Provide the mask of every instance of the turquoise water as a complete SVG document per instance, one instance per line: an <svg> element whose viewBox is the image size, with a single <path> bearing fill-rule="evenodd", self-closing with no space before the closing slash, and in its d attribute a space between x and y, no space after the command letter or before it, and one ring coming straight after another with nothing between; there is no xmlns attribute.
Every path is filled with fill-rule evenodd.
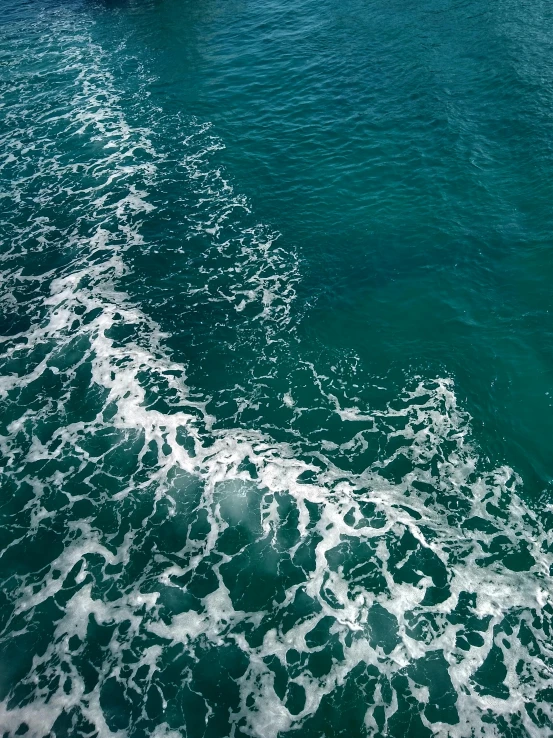
<svg viewBox="0 0 553 738"><path fill-rule="evenodd" d="M553 332L551 320L553 204L553 10L544 2L422 0L418 3L347 0L118 0L3 0L0 16L0 459L0 735L45 738L260 738L553 736L553 499Z"/></svg>

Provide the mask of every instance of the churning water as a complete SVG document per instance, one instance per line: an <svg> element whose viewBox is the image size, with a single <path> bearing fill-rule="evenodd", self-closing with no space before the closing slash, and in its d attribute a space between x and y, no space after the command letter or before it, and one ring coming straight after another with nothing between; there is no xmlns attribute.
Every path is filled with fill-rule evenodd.
<svg viewBox="0 0 553 738"><path fill-rule="evenodd" d="M0 409L0 736L44 738L257 738L553 736L553 506L550 502L553 370L552 298L553 166L553 12L546 2L424 0L420 3L347 0L154 0L115 2L3 0L0 19Z"/></svg>

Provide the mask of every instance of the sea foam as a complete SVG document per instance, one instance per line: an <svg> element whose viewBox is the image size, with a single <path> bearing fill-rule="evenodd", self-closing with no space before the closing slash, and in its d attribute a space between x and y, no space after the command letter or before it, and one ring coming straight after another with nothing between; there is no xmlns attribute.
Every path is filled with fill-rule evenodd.
<svg viewBox="0 0 553 738"><path fill-rule="evenodd" d="M40 60L41 72L72 91L69 100L48 99L40 115L22 72L3 95L8 112L3 214L10 237L2 244L3 301L25 306L2 343L1 397L6 411L0 434L4 481L11 496L2 525L6 533L0 556L5 596L1 658L14 660L0 680L0 726L11 735L26 725L28 735L151 735L172 738L210 727L212 734L272 738L300 728L305 735L319 735L352 700L363 708L358 731L397 735L410 723L434 735L549 735L553 724L548 688L552 666L551 541L542 521L520 498L521 480L508 465L490 469L471 440L471 419L458 403L452 378L407 378L399 397L377 410L340 395L325 371L309 363L319 402L353 430L349 441L329 441L308 461L300 440L276 441L268 430L219 425L207 398L187 384L187 365L172 359L161 326L119 286L135 250L162 248L143 236L168 156L154 147L154 129L133 127L126 119L105 50L95 43L84 19L64 11L39 21L34 33L42 42L30 50L21 37L12 53ZM278 235L262 225L241 229L236 212L250 207L220 168L209 169L210 153L223 147L208 125L189 120L178 153L179 166L196 195L197 208L182 215L190 230L207 234L220 260L206 258L206 270L190 274L191 303L216 301L239 314L252 302L267 346L288 341L298 272L297 259L274 247ZM342 468L339 460L364 450L368 433L378 435L383 453L358 473ZM59 250L62 263L41 272L27 257ZM62 151L59 141L72 135L84 143L81 159ZM282 399L289 412L301 413L292 386ZM59 198L66 202L59 215L37 211ZM216 262L229 268L208 271Z"/></svg>

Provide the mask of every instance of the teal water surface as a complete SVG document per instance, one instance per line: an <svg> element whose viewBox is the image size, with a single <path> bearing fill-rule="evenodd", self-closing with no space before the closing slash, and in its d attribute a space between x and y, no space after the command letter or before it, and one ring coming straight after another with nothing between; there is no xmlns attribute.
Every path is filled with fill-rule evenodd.
<svg viewBox="0 0 553 738"><path fill-rule="evenodd" d="M553 296L553 9L543 1L279 0L3 0L0 16L0 460L0 736L129 738L552 737L553 733L553 454Z"/></svg>

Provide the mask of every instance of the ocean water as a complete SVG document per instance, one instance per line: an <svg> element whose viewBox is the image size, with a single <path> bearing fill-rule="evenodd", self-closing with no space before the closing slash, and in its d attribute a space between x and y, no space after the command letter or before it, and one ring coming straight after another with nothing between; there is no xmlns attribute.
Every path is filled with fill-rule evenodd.
<svg viewBox="0 0 553 738"><path fill-rule="evenodd" d="M0 734L4 738L315 738L538 737L553 736L553 295L553 8L542 0L294 0L2 0L0 6Z"/></svg>

